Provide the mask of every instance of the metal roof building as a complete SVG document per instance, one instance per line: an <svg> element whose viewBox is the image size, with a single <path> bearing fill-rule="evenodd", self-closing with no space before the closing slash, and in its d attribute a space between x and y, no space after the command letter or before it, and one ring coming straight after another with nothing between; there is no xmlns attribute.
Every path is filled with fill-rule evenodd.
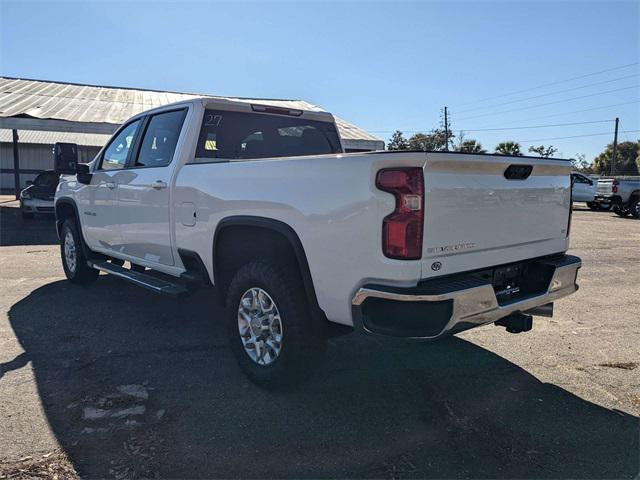
<svg viewBox="0 0 640 480"><path fill-rule="evenodd" d="M71 142L85 148L87 155L101 147L122 122L134 115L151 108L182 100L210 95L136 89L0 77L0 144L1 148L0 171L2 178L0 186L6 188L9 178L13 177L15 189L19 188L19 174L33 175L39 168L24 168L20 163L20 148L39 145L41 149L52 147L55 142ZM382 140L335 116L345 150L350 151L363 151L383 149L384 144ZM251 102L264 102L271 105L308 110L324 111L319 107L303 100L264 99L231 97L215 97ZM52 158L49 164L40 166L39 170L53 167Z"/></svg>

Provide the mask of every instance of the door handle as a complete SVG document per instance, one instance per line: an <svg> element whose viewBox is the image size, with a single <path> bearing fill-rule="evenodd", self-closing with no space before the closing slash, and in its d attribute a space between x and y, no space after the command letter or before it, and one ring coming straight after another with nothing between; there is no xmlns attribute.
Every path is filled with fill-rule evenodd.
<svg viewBox="0 0 640 480"><path fill-rule="evenodd" d="M116 183L114 182L106 182L106 186L110 189L114 189L116 187Z"/></svg>
<svg viewBox="0 0 640 480"><path fill-rule="evenodd" d="M163 189L167 187L167 183L163 181L159 180L157 180L157 181L151 184L151 187L157 190Z"/></svg>

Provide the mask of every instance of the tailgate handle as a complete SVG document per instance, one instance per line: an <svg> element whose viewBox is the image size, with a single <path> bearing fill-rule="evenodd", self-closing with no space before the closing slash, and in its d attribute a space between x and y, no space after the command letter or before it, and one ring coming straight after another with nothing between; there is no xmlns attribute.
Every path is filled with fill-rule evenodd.
<svg viewBox="0 0 640 480"><path fill-rule="evenodd" d="M520 165L512 164L506 169L504 173L504 177L508 180L523 180L527 179L530 175L532 171L533 167L530 165Z"/></svg>

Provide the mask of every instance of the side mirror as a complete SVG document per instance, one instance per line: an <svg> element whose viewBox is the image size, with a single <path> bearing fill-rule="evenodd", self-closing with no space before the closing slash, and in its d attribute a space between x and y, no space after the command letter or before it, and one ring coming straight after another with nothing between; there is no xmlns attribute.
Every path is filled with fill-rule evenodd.
<svg viewBox="0 0 640 480"><path fill-rule="evenodd" d="M88 164L77 163L75 170L77 181L83 184L90 184L93 175L90 171L90 168Z"/></svg>
<svg viewBox="0 0 640 480"><path fill-rule="evenodd" d="M25 187L27 187L31 185L33 185L34 182L31 180L27 180L25 183Z"/></svg>

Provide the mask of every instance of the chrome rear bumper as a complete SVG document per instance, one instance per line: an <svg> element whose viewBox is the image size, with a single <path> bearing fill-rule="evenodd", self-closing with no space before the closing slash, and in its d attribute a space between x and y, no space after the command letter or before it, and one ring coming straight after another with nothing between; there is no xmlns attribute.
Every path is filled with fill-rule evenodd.
<svg viewBox="0 0 640 480"><path fill-rule="evenodd" d="M582 263L578 257L564 255L550 260L546 259L540 261L544 266L554 269L546 287L539 293L530 295L512 302L501 304L496 295L493 285L486 280L474 279L462 282L458 281L441 284L432 290L443 290L436 293L420 293L415 289L400 290L396 288L376 286L365 286L357 291L352 301L354 312L354 323L357 329L370 333L379 333L396 336L423 339L434 339L449 333L454 333L478 326L494 322L516 312L526 312L573 293L579 288L576 282L577 272ZM383 305L387 316L393 311L394 305L399 306L398 302L409 302L419 310L422 305L436 305L444 307L435 310L433 315L427 313L424 322L438 321L437 327L427 335L402 334L401 328L396 332L385 326L381 331L367 321L366 303L371 299L378 299L376 305ZM436 320L429 317L440 316Z"/></svg>

